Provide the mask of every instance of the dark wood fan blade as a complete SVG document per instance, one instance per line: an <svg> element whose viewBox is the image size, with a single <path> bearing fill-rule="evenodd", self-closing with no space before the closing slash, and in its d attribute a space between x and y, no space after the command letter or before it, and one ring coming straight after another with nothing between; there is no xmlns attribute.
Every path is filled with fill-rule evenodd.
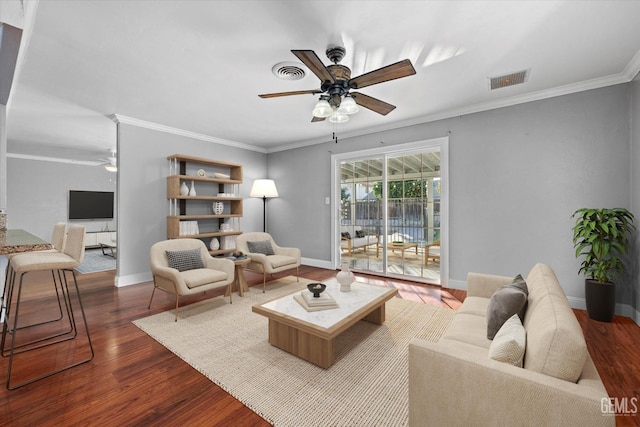
<svg viewBox="0 0 640 427"><path fill-rule="evenodd" d="M415 70L409 59L404 60L359 76L349 80L349 86L355 89L357 89L376 84L404 77L416 74Z"/></svg>
<svg viewBox="0 0 640 427"><path fill-rule="evenodd" d="M359 93L352 92L349 94L353 97L357 104L368 109L369 109L382 115L386 115L397 107L394 106L378 99Z"/></svg>
<svg viewBox="0 0 640 427"><path fill-rule="evenodd" d="M320 90L303 90L305 91L300 91L282 92L278 93L262 94L258 95L259 97L264 98L270 98L286 96L294 95L311 94L315 94L322 93L322 91Z"/></svg>
<svg viewBox="0 0 640 427"><path fill-rule="evenodd" d="M329 71L314 51L310 50L292 50L292 53L298 57L323 83L326 81L333 83L335 82L335 78Z"/></svg>
<svg viewBox="0 0 640 427"><path fill-rule="evenodd" d="M314 122L318 122L326 120L326 118L320 117L318 117L314 116L311 121L312 123Z"/></svg>

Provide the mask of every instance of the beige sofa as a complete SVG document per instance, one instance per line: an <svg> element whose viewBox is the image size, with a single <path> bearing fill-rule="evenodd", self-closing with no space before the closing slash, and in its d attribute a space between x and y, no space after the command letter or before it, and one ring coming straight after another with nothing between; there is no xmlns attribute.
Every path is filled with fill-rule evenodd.
<svg viewBox="0 0 640 427"><path fill-rule="evenodd" d="M341 226L340 230L341 234L341 240L340 245L342 251L347 251L347 256L352 256L353 250L361 248L366 252L367 247L378 243L378 235L363 229L359 226ZM357 232L361 232L364 233L363 237L357 237ZM348 232L348 237L344 234Z"/></svg>
<svg viewBox="0 0 640 427"><path fill-rule="evenodd" d="M581 328L552 269L543 264L536 264L526 279L529 293L523 325L526 332L526 345L523 368L490 359L488 354L491 341L487 339L487 307L494 291L511 282L513 278L473 273L468 274L468 295L441 339L435 343L415 338L409 344L409 417L411 426L527 425L546 426L569 425L582 426L615 426L615 416L602 414L603 402L608 396L588 351Z"/></svg>

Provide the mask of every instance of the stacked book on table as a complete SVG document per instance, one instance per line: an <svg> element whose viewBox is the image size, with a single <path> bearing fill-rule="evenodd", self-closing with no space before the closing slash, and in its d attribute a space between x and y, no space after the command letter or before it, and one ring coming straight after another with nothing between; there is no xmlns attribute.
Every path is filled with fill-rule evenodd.
<svg viewBox="0 0 640 427"><path fill-rule="evenodd" d="M327 293L321 293L319 297L315 298L311 292L305 290L299 295L294 295L294 299L302 306L308 311L317 311L338 308L339 306L335 300Z"/></svg>

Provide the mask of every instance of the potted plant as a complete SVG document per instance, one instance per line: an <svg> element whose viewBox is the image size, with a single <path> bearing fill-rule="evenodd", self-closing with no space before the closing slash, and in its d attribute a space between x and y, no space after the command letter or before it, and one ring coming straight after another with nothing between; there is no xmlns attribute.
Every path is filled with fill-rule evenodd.
<svg viewBox="0 0 640 427"><path fill-rule="evenodd" d="M620 257L628 252L629 244L629 235L635 228L633 224L634 217L632 213L623 208L603 209L582 208L577 210L572 216L576 221L573 231L573 240L576 258L585 256L578 273L585 273L585 297L588 314L591 319L608 322L612 321L615 309L615 279L625 271L625 265Z"/></svg>

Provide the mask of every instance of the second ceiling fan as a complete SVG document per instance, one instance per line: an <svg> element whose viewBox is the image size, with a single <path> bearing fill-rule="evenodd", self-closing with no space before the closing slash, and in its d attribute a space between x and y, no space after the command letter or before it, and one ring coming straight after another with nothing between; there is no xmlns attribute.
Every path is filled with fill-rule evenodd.
<svg viewBox="0 0 640 427"><path fill-rule="evenodd" d="M285 96L308 94L322 94L313 111L312 122L322 121L329 117L330 122L338 123L348 121L348 115L358 111L358 105L383 115L387 114L397 107L367 95L351 91L353 90L412 75L416 72L409 58L404 60L355 77L351 79L351 70L347 67L338 63L342 60L346 52L345 48L340 46L327 48L326 55L334 63L326 67L313 50L292 50L293 54L297 56L321 81L320 89L263 94L258 95L262 98L269 98Z"/></svg>

